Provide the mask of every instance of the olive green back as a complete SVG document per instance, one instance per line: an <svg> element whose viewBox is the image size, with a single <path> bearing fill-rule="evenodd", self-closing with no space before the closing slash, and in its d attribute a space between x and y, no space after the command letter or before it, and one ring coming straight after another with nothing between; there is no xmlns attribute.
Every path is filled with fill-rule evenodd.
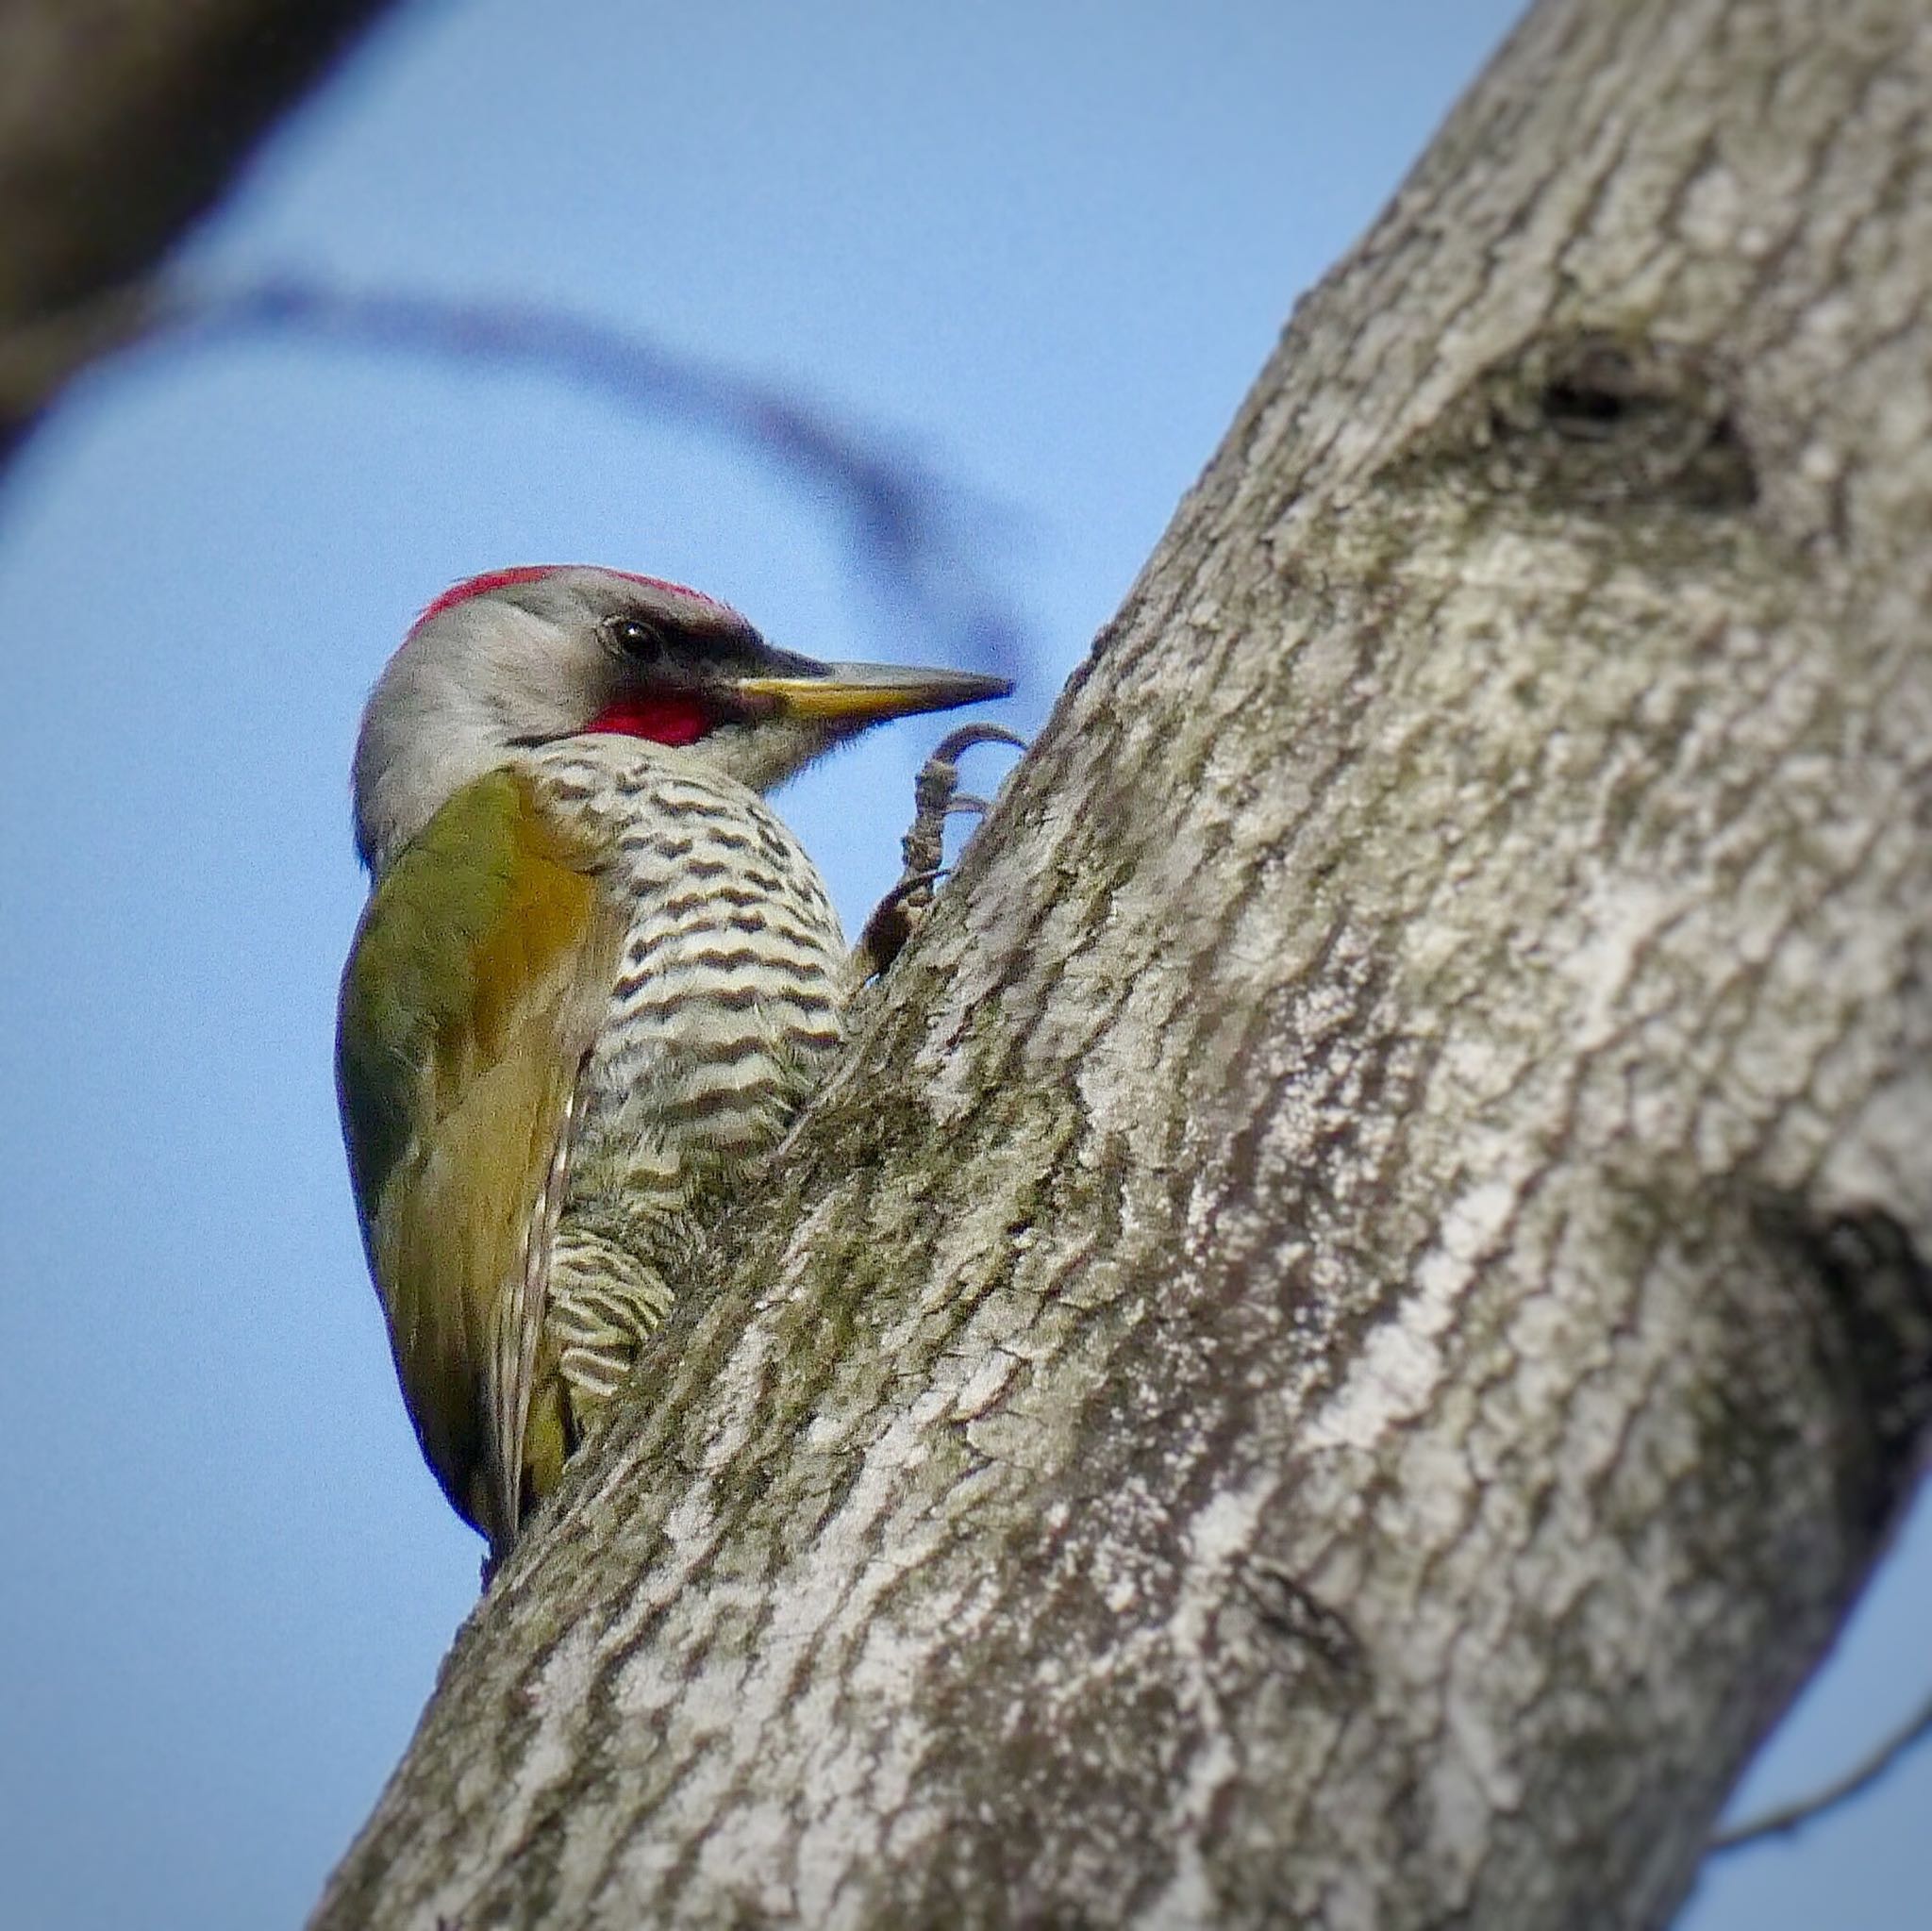
<svg viewBox="0 0 1932 1931"><path fill-rule="evenodd" d="M533 1281L527 1246L581 1062L614 977L620 922L599 899L596 856L541 812L525 780L502 770L474 782L450 799L379 880L361 922L342 981L338 1031L338 1084L350 1168L372 1272L387 1313L397 1372L423 1450L454 1506L502 1551L515 1536L520 1493L550 1487L565 1448L548 1413L534 1430L528 1406L541 1319L541 1261Z"/></svg>

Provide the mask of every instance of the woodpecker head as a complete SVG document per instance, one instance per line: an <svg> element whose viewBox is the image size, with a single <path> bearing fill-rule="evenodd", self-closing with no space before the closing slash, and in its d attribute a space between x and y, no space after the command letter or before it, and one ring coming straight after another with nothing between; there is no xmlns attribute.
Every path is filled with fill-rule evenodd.
<svg viewBox="0 0 1932 1931"><path fill-rule="evenodd" d="M883 720L1007 695L1007 680L937 668L822 662L774 648L740 614L695 591L650 577L587 566L536 566L501 570L459 583L427 607L382 674L364 712L353 776L357 841L364 863L380 872L458 789L505 762L515 750L582 733L619 733L689 750L756 791L768 791L841 740Z"/></svg>

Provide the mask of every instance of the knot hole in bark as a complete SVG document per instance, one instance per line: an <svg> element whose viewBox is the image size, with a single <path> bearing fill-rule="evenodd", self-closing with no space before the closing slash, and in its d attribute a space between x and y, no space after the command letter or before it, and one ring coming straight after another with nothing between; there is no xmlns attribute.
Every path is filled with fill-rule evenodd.
<svg viewBox="0 0 1932 1931"><path fill-rule="evenodd" d="M1757 501L1759 481L1739 421L1734 375L1722 358L1708 349L1605 329L1570 329L1536 336L1485 369L1383 473L1392 480L1450 472L1501 496L1515 496L1545 510L1582 508L1601 513L1663 508L1710 512L1741 512Z"/></svg>
<svg viewBox="0 0 1932 1931"><path fill-rule="evenodd" d="M1902 1223L1875 1205L1839 1211L1821 1218L1799 1202L1781 1196L1765 1205L1768 1229L1798 1256L1819 1293L1821 1352L1828 1371L1849 1382L1847 1410L1863 1418L1874 1463L1868 1519L1880 1529L1908 1496L1932 1426L1932 1268Z"/></svg>

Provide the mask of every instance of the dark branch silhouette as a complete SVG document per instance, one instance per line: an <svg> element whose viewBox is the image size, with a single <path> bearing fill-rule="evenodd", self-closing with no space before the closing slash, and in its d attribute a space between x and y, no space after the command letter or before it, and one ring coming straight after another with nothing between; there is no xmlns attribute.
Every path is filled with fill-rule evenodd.
<svg viewBox="0 0 1932 1931"><path fill-rule="evenodd" d="M257 146L284 113L329 71L386 7L386 0L0 0L0 458L10 451L64 381L102 348L99 307L140 284L186 230L225 193ZM39 379L15 380L25 362Z"/></svg>
<svg viewBox="0 0 1932 1931"><path fill-rule="evenodd" d="M524 369L575 387L631 416L708 434L770 464L839 519L851 550L890 599L939 637L951 659L1028 682L1032 673L1021 623L976 559L999 510L929 467L839 422L782 385L675 350L639 332L550 306L501 301L461 301L403 291L350 291L294 277L226 290L175 289L151 305L138 342L217 347L242 339L302 339L378 353L412 355L482 368Z"/></svg>
<svg viewBox="0 0 1932 1931"><path fill-rule="evenodd" d="M1796 1833L1860 1795L1874 1785L1932 1733L1932 1695L1928 1697L1911 1718L1842 1775L1803 1798L1776 1807L1713 1836L1708 1854L1714 1856Z"/></svg>

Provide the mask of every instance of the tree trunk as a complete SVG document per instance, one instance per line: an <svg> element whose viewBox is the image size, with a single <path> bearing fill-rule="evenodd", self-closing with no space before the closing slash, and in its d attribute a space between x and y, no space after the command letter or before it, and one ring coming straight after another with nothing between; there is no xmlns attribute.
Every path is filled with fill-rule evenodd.
<svg viewBox="0 0 1932 1931"><path fill-rule="evenodd" d="M738 1215L620 1408L461 1636L408 1756L319 1908L322 1927L771 1923L1625 1927L1669 1920L1732 1779L1829 1642L1910 1493L1932 1400L1932 16L1919 0L1543 0L1455 115L1378 226L1304 306L1216 457L808 1115L767 1194Z"/></svg>
<svg viewBox="0 0 1932 1931"><path fill-rule="evenodd" d="M0 0L0 457L5 454L68 375L139 328L142 280L186 228L226 191L260 138L391 0Z"/></svg>

